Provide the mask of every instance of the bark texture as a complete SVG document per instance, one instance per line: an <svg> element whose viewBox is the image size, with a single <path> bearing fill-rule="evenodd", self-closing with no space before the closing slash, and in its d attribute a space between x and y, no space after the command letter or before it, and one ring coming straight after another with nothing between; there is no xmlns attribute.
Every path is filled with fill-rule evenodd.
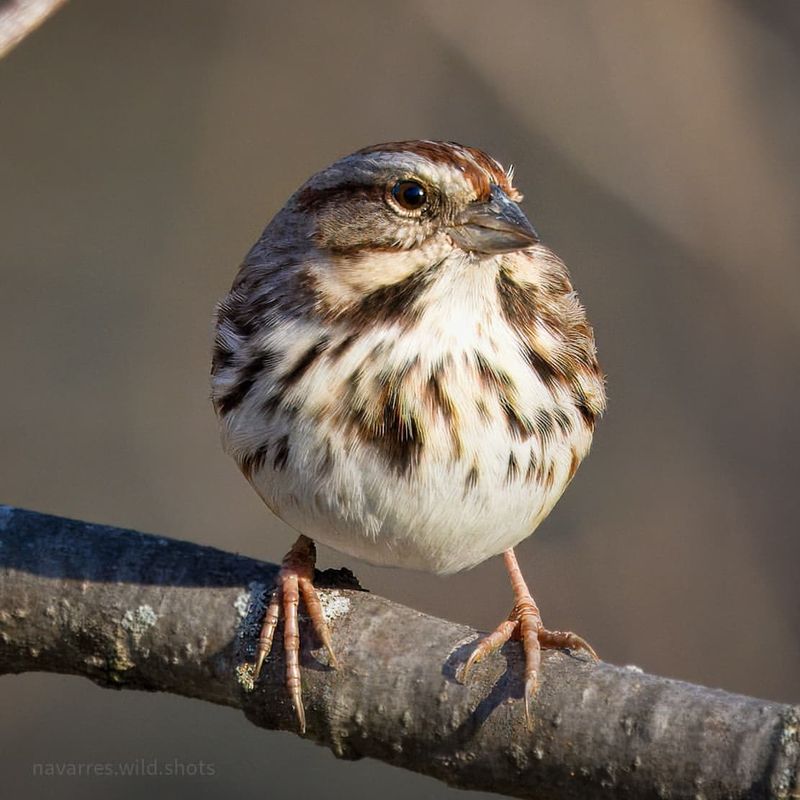
<svg viewBox="0 0 800 800"><path fill-rule="evenodd" d="M344 758L371 757L436 777L452 785L529 798L758 798L797 798L800 767L800 709L644 674L635 669L593 664L565 653L546 653L542 688L533 706L534 730L525 729L521 698L521 658L514 643L475 669L468 687L454 680L476 631L431 617L361 590L351 574L342 569L317 575L341 670L328 669L323 650L314 647L310 626L303 624L303 692L308 720L308 737ZM47 671L82 675L103 686L169 692L239 708L259 727L294 731L297 725L283 686L283 660L278 646L253 690L244 663L251 658L265 601L278 567L190 543L0 506L0 673Z"/></svg>

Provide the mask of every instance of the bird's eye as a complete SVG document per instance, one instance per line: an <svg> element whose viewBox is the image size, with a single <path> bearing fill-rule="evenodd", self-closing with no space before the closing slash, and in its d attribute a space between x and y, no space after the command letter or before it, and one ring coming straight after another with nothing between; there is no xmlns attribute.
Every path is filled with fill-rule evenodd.
<svg viewBox="0 0 800 800"><path fill-rule="evenodd" d="M421 184L415 181L405 180L396 182L391 191L392 196L399 206L405 210L414 211L420 210L427 202L427 197L425 189Z"/></svg>

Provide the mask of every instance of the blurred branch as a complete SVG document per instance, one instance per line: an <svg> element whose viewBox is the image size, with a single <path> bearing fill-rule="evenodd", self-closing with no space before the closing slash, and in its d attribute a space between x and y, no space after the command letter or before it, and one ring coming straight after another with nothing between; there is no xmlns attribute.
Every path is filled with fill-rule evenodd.
<svg viewBox="0 0 800 800"><path fill-rule="evenodd" d="M536 699L534 732L525 730L520 699L521 666L515 645L480 665L466 688L453 679L475 631L416 612L355 588L346 570L318 575L341 669L329 671L319 650L305 651L303 675L309 738L346 758L370 757L433 776L455 786L548 800L621 796L636 798L797 798L800 763L800 709L646 675L635 669L591 664L558 652L546 656L543 685ZM45 671L82 675L103 686L168 692L240 708L254 724L270 729L295 730L293 714L283 688L281 654L273 654L253 692L240 684L241 665L251 657L266 594L277 573L277 566L193 544L0 506L0 674Z"/></svg>
<svg viewBox="0 0 800 800"><path fill-rule="evenodd" d="M0 0L0 58L2 58L64 4L67 0Z"/></svg>

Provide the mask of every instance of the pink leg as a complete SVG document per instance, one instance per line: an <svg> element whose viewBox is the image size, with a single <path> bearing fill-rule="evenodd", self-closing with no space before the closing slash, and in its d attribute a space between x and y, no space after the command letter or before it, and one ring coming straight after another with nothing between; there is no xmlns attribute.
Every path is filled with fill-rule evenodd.
<svg viewBox="0 0 800 800"><path fill-rule="evenodd" d="M331 666L335 668L338 664L332 649L330 634L313 581L316 553L313 541L302 534L284 558L278 578L278 585L272 595L259 636L256 654L255 677L257 677L271 649L281 607L284 615L284 646L286 667L285 674L286 687L293 704L301 732L305 733L306 725L305 714L301 693L301 682L299 662L300 642L298 619L298 608L301 594L305 603L316 634L328 653Z"/></svg>
<svg viewBox="0 0 800 800"><path fill-rule="evenodd" d="M541 664L541 649L566 648L572 650L582 650L588 653L595 661L599 660L593 648L582 638L571 632L550 631L544 628L539 611L524 580L513 549L507 549L503 555L511 582L514 599L514 605L508 617L494 631L480 640L461 671L461 681L465 682L474 664L497 650L513 637L521 639L525 659L524 688L525 715L528 728L532 726L530 711L530 700L538 689Z"/></svg>

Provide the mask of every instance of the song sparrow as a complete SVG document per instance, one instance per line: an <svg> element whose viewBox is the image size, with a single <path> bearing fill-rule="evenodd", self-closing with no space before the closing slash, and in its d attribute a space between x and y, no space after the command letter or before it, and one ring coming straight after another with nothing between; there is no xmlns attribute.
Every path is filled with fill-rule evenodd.
<svg viewBox="0 0 800 800"><path fill-rule="evenodd" d="M546 630L511 549L534 530L554 506L589 449L595 420L605 407L603 379L596 360L593 334L562 262L543 244L517 203L522 199L501 165L480 150L447 142L412 141L369 146L317 173L290 198L248 254L218 312L212 371L212 392L225 448L269 508L302 534L286 558L258 640L256 675L269 651L281 608L285 617L286 684L303 731L305 719L300 690L297 608L301 594L314 627L335 665L330 638L313 583L316 540L370 563L445 573L466 569L502 552L512 582L514 606L507 620L476 646L462 673L513 636L521 639L525 654L525 713L537 687L541 646L595 651L576 634Z"/></svg>

